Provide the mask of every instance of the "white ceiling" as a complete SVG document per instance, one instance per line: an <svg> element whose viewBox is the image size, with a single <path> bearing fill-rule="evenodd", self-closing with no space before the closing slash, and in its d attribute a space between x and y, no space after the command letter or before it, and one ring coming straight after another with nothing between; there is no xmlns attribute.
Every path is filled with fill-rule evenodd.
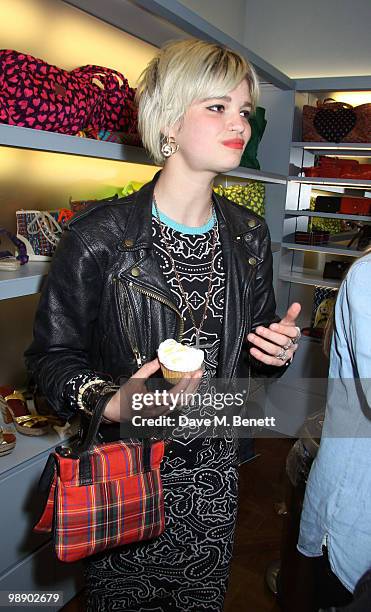
<svg viewBox="0 0 371 612"><path fill-rule="evenodd" d="M182 0L183 4L243 44L249 49L292 78L371 75L371 0Z"/></svg>
<svg viewBox="0 0 371 612"><path fill-rule="evenodd" d="M335 76L371 75L371 0L246 0L245 32L244 44L273 65L292 78Z"/></svg>

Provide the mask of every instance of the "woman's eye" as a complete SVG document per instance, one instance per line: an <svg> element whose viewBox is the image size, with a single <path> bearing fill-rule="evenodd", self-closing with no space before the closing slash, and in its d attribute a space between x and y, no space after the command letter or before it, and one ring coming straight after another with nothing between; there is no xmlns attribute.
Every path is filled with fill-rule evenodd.
<svg viewBox="0 0 371 612"><path fill-rule="evenodd" d="M249 110L242 110L240 113L244 118L248 120L250 116L250 114L251 114Z"/></svg>
<svg viewBox="0 0 371 612"><path fill-rule="evenodd" d="M214 112L220 112L224 111L224 105L218 104L214 104L216 105L212 105L206 108Z"/></svg>

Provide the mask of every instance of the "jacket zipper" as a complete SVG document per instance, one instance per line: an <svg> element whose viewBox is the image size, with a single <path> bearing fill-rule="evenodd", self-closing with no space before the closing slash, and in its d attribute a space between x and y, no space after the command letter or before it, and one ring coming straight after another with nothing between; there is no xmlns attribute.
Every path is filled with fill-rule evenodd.
<svg viewBox="0 0 371 612"><path fill-rule="evenodd" d="M143 364L142 358L139 349L139 345L135 329L135 319L127 290L124 283L118 279L120 284L121 292L124 293L125 301L127 305L130 319L130 323L131 329L129 335L129 342L137 364L138 370ZM148 297L155 299L166 305L178 315L180 320L180 327L178 337L178 342L180 342L184 332L184 320L179 310L168 300L159 294L152 292L137 285L130 281L129 286L134 288ZM122 324L121 326L121 330L123 334ZM122 311L120 307L121 316L122 315Z"/></svg>
<svg viewBox="0 0 371 612"><path fill-rule="evenodd" d="M245 288L242 303L245 303L248 290L249 290L251 282L251 278L250 280L246 287ZM237 358L234 363L231 372L231 378L233 378L238 360L238 358ZM248 314L248 320L250 320L250 305L248 302L247 306ZM242 327L243 329L245 322L245 315L243 310L243 319L241 328ZM249 387L250 389L251 370L249 366ZM243 340L243 336L242 334L240 345L242 344Z"/></svg>
<svg viewBox="0 0 371 612"><path fill-rule="evenodd" d="M126 288L124 284L120 280L117 289L119 307L121 315L120 319L121 333L123 334L124 332L122 324L122 316L123 316L120 297L123 296L119 294L124 294L124 300L127 306L130 320L130 327L128 335L130 345L136 361L138 369L142 367L143 363L141 355L139 350L139 346L135 329L134 318L132 308Z"/></svg>
<svg viewBox="0 0 371 612"><path fill-rule="evenodd" d="M130 281L128 285L134 288L148 297L155 299L166 305L171 309L179 316L180 322L180 327L178 337L178 342L180 342L182 338L184 331L184 320L180 312L176 306L171 302L159 294L150 291L141 287L141 286L137 285Z"/></svg>

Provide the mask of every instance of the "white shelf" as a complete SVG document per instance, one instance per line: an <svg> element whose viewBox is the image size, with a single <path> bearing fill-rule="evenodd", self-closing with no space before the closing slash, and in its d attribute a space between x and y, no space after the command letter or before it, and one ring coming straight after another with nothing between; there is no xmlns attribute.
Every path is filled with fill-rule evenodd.
<svg viewBox="0 0 371 612"><path fill-rule="evenodd" d="M287 178L286 176L274 173L265 172L261 170L256 170L248 168L243 167L239 167L234 170L223 173L223 176L229 176L241 178L246 179L250 179L267 183L276 184L287 184Z"/></svg>
<svg viewBox="0 0 371 612"><path fill-rule="evenodd" d="M371 157L371 143L347 143L313 142L292 142L292 148L300 148L314 152L312 153L329 154L333 155L340 153L343 155L346 154L357 156L367 156Z"/></svg>
<svg viewBox="0 0 371 612"><path fill-rule="evenodd" d="M0 146L5 146L32 150L112 160L145 165L154 165L153 161L148 156L143 148L79 137L29 128L0 124ZM223 174L233 177L276 184L286 184L287 178L281 175L243 167L239 167Z"/></svg>
<svg viewBox="0 0 371 612"><path fill-rule="evenodd" d="M279 277L281 280L288 281L294 283L315 286L321 286L325 287L336 288L340 287L341 281L333 279L324 279L318 270L303 270L302 272L280 273Z"/></svg>
<svg viewBox="0 0 371 612"><path fill-rule="evenodd" d="M47 275L49 267L49 262L29 262L15 271L8 271L0 270L0 300L24 296L34 294L40 291L42 282L45 276Z"/></svg>
<svg viewBox="0 0 371 612"><path fill-rule="evenodd" d="M310 217L331 218L332 219L343 220L349 220L371 222L371 216L356 215L352 215L339 213L327 213L308 210L294 210L286 209L285 214L286 217L293 217L297 216ZM371 197L370 202L371 204Z"/></svg>
<svg viewBox="0 0 371 612"><path fill-rule="evenodd" d="M40 436L31 436L21 434L15 430L14 426L5 426L5 430L15 434L16 436L16 445L13 451L1 458L0 465L0 479L10 471L27 461L33 459L42 453L49 450L51 451L54 447L64 443L59 437L56 432Z"/></svg>
<svg viewBox="0 0 371 612"><path fill-rule="evenodd" d="M371 180L363 180L335 178L314 177L310 177L288 176L287 179L290 182L295 182L303 184L315 185L338 186L351 187L355 189L371 190Z"/></svg>
<svg viewBox="0 0 371 612"><path fill-rule="evenodd" d="M153 161L147 156L143 148L130 146L106 141L102 141L40 130L15 126L4 124L0 124L0 145L18 148L43 151L89 157L107 159L115 161L123 161L140 164L153 165Z"/></svg>
<svg viewBox="0 0 371 612"><path fill-rule="evenodd" d="M358 257L362 255L362 251L358 251L334 246L329 243L328 242L328 246L310 245L301 244L293 242L287 241L282 242L282 247L288 249L293 250L314 252L325 253L329 253L339 255L344 255L350 257Z"/></svg>

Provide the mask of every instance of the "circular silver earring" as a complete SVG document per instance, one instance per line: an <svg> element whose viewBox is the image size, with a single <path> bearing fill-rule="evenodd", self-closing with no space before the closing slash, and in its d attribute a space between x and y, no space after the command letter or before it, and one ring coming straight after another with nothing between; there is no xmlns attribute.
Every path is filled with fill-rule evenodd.
<svg viewBox="0 0 371 612"><path fill-rule="evenodd" d="M174 137L163 136L162 141L161 148L161 152L165 158L168 158L179 150L179 146L176 142Z"/></svg>

